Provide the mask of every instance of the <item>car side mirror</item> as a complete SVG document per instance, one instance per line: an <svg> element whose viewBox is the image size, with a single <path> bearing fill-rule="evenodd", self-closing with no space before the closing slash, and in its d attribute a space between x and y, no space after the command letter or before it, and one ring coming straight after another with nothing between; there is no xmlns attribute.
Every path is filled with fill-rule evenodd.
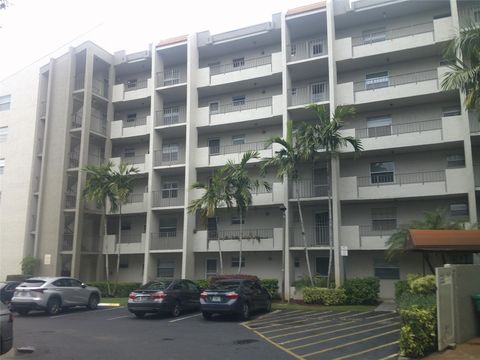
<svg viewBox="0 0 480 360"><path fill-rule="evenodd" d="M88 286L84 283L82 283L81 286L82 288L86 288Z"/></svg>

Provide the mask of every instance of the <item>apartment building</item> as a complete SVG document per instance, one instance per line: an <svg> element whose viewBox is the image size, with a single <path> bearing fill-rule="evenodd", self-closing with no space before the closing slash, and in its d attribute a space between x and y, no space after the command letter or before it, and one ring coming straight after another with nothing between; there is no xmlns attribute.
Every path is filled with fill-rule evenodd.
<svg viewBox="0 0 480 360"><path fill-rule="evenodd" d="M234 273L239 265L239 216L225 208L219 209L214 219L203 219L187 210L188 205L202 194L190 187L196 181L207 182L215 169L231 160L237 163L247 150L258 150L262 158L271 157L278 148L264 145L271 136L285 136L289 118L296 124L315 119L305 106L311 103L323 104L332 110L339 105L354 105L357 114L345 124L344 134L361 138L364 150L358 158L348 147L332 163L334 265L336 283L341 283L345 277L380 276L382 296L392 296L394 281L411 272L423 272L425 265L420 254L410 254L392 262L384 261L385 242L397 227L423 217L423 212L445 207L452 218L476 224L480 171L480 127L475 114L465 113L462 95L457 91L441 91L440 82L447 69L442 61L442 50L464 24L480 21L480 6L474 1L446 0L431 1L393 0L337 0L314 4L273 15L269 22L218 34L203 32L165 40L140 53L109 53L89 41L40 68L36 136L40 141L33 168L29 214L32 241L32 254L41 260L40 272L45 275L68 274L87 280L104 279L106 253L113 257L121 247L120 279L124 281L145 281L157 277L205 278L220 272L219 244L222 248L224 273ZM273 189L258 189L244 221L242 272L284 281L287 287L307 274L294 186L285 179L278 179L273 168L264 176ZM110 212L107 218L108 235L104 237L101 210L81 197L86 175L80 169L88 164L99 164L107 160L130 163L139 169L133 193L123 208L122 243L117 245L118 215ZM329 247L327 162L303 163L299 188L312 267L315 274L326 275ZM258 177L259 160L251 163L251 177ZM451 262L472 261L468 256L456 256ZM348 256L342 256L341 247L348 250Z"/></svg>

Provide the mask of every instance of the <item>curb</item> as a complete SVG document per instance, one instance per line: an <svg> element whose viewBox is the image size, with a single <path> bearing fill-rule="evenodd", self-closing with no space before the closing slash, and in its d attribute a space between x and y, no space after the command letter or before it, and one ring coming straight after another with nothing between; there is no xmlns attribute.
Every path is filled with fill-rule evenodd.
<svg viewBox="0 0 480 360"><path fill-rule="evenodd" d="M99 303L98 306L101 307L119 307L122 305L119 303Z"/></svg>

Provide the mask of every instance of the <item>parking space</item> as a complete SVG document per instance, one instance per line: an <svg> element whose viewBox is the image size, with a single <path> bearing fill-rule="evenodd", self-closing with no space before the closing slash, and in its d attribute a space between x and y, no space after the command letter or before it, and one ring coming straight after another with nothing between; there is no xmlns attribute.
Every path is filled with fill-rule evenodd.
<svg viewBox="0 0 480 360"><path fill-rule="evenodd" d="M296 310L292 311L277 311L241 324L283 351L298 359L363 359L392 359L398 356L399 318L396 313L386 312L369 312L357 313L348 311L342 312L320 312Z"/></svg>

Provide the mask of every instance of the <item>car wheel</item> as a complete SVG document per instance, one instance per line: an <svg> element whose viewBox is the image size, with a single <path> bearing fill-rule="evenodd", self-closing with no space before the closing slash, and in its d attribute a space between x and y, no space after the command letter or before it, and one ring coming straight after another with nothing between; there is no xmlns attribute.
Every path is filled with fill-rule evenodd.
<svg viewBox="0 0 480 360"><path fill-rule="evenodd" d="M48 315L54 315L58 314L61 310L61 304L59 299L57 298L51 298L48 302L47 304L46 311Z"/></svg>
<svg viewBox="0 0 480 360"><path fill-rule="evenodd" d="M16 312L20 315L25 316L29 313L29 309L16 309L15 312Z"/></svg>
<svg viewBox="0 0 480 360"><path fill-rule="evenodd" d="M145 312L134 312L134 315L138 318L143 318L145 316Z"/></svg>
<svg viewBox="0 0 480 360"><path fill-rule="evenodd" d="M171 315L174 317L178 317L180 314L181 310L179 302L176 302L171 310Z"/></svg>
<svg viewBox="0 0 480 360"><path fill-rule="evenodd" d="M213 314L209 312L202 312L202 315L205 320L211 320Z"/></svg>
<svg viewBox="0 0 480 360"><path fill-rule="evenodd" d="M266 302L265 311L267 313L271 312L272 307L272 303L270 299L269 298Z"/></svg>
<svg viewBox="0 0 480 360"><path fill-rule="evenodd" d="M240 315L241 319L244 320L248 320L250 316L250 311L248 303L244 302L242 307L242 311Z"/></svg>
<svg viewBox="0 0 480 360"><path fill-rule="evenodd" d="M90 295L87 306L89 310L95 310L97 307L99 302L99 298L98 295L94 294Z"/></svg>

